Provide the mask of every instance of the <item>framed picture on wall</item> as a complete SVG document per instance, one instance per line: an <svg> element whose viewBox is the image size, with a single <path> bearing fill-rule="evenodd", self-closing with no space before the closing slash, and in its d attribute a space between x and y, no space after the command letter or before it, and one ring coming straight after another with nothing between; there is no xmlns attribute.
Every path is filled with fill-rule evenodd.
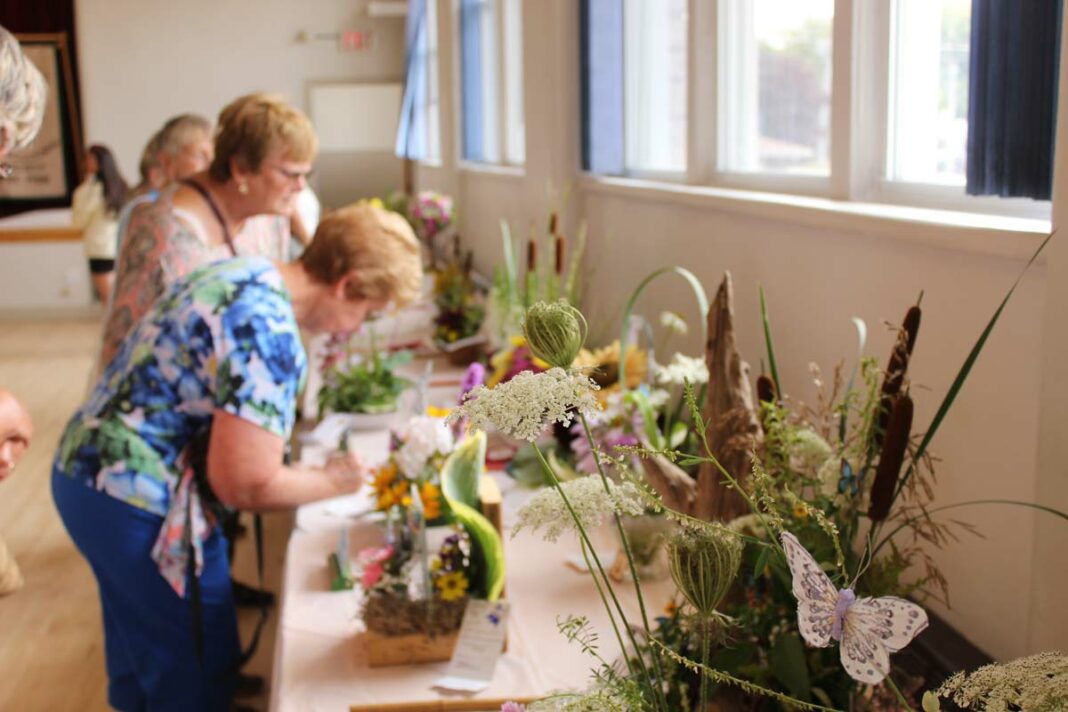
<svg viewBox="0 0 1068 712"><path fill-rule="evenodd" d="M40 70L48 87L48 96L41 130L30 146L9 156L7 160L14 169L12 177L0 182L0 201L13 202L55 201L68 199L74 187L69 180L71 175L80 176L83 152L73 86L73 77L66 33L49 34L16 34L25 55Z"/></svg>

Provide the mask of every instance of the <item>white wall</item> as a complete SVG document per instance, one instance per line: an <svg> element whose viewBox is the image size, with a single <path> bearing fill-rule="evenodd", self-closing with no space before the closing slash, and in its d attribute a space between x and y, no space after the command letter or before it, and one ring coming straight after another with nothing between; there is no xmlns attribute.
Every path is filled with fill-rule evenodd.
<svg viewBox="0 0 1068 712"><path fill-rule="evenodd" d="M782 379L792 398L813 399L808 363L817 362L827 375L837 362L856 353L851 316L862 317L870 327L867 352L884 364L892 341L884 322L897 324L922 289L924 317L910 370L916 403L916 430L925 429L963 360L1038 241L1034 235L971 229L943 229L915 223L824 215L817 210L748 207L737 201L671 196L655 191L606 185L578 176L577 5L569 0L542 0L526 4L524 35L525 94L528 166L518 177L454 167L455 125L443 126L443 166L419 168L419 188L441 188L457 195L463 239L477 250L479 268L490 269L500 255L498 221L503 216L524 233L531 219L542 225L546 216L545 181L573 185L566 230L574 231L580 215L590 223L589 290L585 308L595 321L619 317L623 300L641 278L659 267L678 263L696 272L711 293L725 268L734 275L739 350L756 370L764 352L756 292L758 283L766 288ZM1060 318L1068 304L1068 287L1047 284L1044 262L1028 272L930 449L939 457L936 503L944 504L976 499L1044 500L1065 508L1068 455L1061 430L1068 417L1068 348ZM953 517L976 524L987 539L963 535L960 542L932 552L950 583L952 610L933 607L976 644L1001 659L1049 648L1068 639L1068 620L1061 604L1068 585L1065 523L1021 509L993 506L956 510ZM642 303L647 316L672 307L694 320L693 300L683 285L666 282L649 289ZM1058 154L1057 224L1068 208L1068 150ZM454 68L444 63L441 78L445 102L456 101ZM1068 254L1049 258L1055 274L1068 271ZM442 56L448 56L453 40L450 28L440 31ZM442 0L440 16L448 18L448 1ZM691 337L690 352L700 353L700 345Z"/></svg>
<svg viewBox="0 0 1068 712"><path fill-rule="evenodd" d="M227 102L243 94L259 90L280 93L299 108L307 110L308 85L323 82L379 82L404 80L404 18L369 18L366 12L367 0L225 0L187 0L180 2L133 0L76 0L76 14L84 123L87 142L104 142L116 152L126 179L136 183L138 161L145 141L169 117L182 112L196 112L213 119ZM337 205L400 186L401 164L388 153L360 154L324 154L318 163L320 184L326 205ZM373 48L357 52L341 52L336 41L313 39L318 34L337 33L344 30L370 30L373 34ZM296 42L301 30L313 37L309 43Z"/></svg>

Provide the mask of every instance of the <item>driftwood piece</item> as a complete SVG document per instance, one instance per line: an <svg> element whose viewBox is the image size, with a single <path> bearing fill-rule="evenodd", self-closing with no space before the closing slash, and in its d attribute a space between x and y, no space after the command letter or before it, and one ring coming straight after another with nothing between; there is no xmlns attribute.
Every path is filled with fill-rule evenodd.
<svg viewBox="0 0 1068 712"><path fill-rule="evenodd" d="M710 376L703 416L707 427L708 440L712 453L739 484L747 483L751 469L751 453L761 440L761 427L754 407L749 380L749 367L737 353L733 323L733 289L730 273L726 272L710 308L707 320L706 362ZM746 501L736 492L721 484L725 478L712 463L703 463L698 472L695 516L708 520L728 521L749 511Z"/></svg>
<svg viewBox="0 0 1068 712"><path fill-rule="evenodd" d="M667 507L690 515L694 514L697 498L697 483L691 476L666 458L660 455L647 458L641 458L641 462L647 483L655 489Z"/></svg>

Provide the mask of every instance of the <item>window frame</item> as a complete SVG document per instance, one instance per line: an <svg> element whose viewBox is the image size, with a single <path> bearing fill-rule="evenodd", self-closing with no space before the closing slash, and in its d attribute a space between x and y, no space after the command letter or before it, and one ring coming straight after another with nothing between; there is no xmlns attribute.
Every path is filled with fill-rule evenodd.
<svg viewBox="0 0 1068 712"><path fill-rule="evenodd" d="M495 158L470 159L463 156L464 109L463 104L462 40L461 0L452 0L452 9L454 53L456 109L455 113L456 167L463 169L499 168L510 174L524 171L527 153L525 125L526 109L523 94L523 78L522 47L519 51L520 60L517 87L508 82L506 39L507 23L505 15L508 11L506 0L477 0L483 6L492 5L492 18L488 21L484 12L481 18L481 33L491 29L496 34L491 39L492 47L487 48L486 40L482 42L483 55L483 70L480 75L484 103L481 108L485 127L488 119L496 123L493 137L488 136L484 128L483 141L491 140L495 145ZM521 109L518 113L524 120L518 129L522 134L523 162L514 161L509 154L509 144L518 128L510 124L509 100L518 96ZM519 15L516 20L521 42L523 33L522 4L518 4ZM488 77L484 69L486 65L493 66L493 77ZM492 63L485 54L491 48L493 55ZM494 155L483 144L484 155ZM484 104L487 96L492 102L491 107Z"/></svg>
<svg viewBox="0 0 1068 712"><path fill-rule="evenodd" d="M733 78L728 76L721 38L729 32L728 0L689 0L686 174L680 175L627 170L621 175L603 177L609 179L635 179L697 187L813 197L858 204L871 204L1047 221L1051 215L1051 201L966 195L962 186L890 180L886 177L889 128L890 56L892 0L835 0L832 30L832 57L829 176L812 176L765 172L723 171L720 158L726 150L726 112L719 111ZM587 172L593 180L603 176Z"/></svg>

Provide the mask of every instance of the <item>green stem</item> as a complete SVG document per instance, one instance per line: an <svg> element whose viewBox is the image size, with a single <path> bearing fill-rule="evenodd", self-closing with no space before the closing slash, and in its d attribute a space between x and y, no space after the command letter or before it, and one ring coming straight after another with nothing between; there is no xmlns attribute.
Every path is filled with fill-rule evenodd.
<svg viewBox="0 0 1068 712"><path fill-rule="evenodd" d="M651 632L637 569L634 563L633 557L628 538L624 529L620 514L616 511L614 517L619 536L622 543L635 589L643 626L647 638L651 638ZM579 410L579 416L583 429L606 493L611 494L609 483L601 461L599 449L593 439L591 431L584 413ZM655 685L658 697L663 695L663 675L660 663L660 656L651 650L651 655L655 676ZM666 697L663 701L666 707Z"/></svg>
<svg viewBox="0 0 1068 712"><path fill-rule="evenodd" d="M702 621L702 654L701 663L703 667L708 667L710 651L709 628L711 618ZM702 674L700 685L700 705L699 710L703 712L707 709L708 701L708 677Z"/></svg>
<svg viewBox="0 0 1068 712"><path fill-rule="evenodd" d="M897 686L890 675L886 676L885 681L887 685L896 695L902 706L909 712L915 712L913 708Z"/></svg>
<svg viewBox="0 0 1068 712"><path fill-rule="evenodd" d="M640 650L622 607L599 558L580 519L563 489L555 472L547 461L539 448L535 446L534 450L544 469L549 475L553 486L560 496L575 523L578 532L583 543L588 547L589 553L596 567L597 574L591 569L592 576L600 575L611 598L629 640L637 654L636 659L640 667L643 676L648 679L648 672L640 654ZM624 649L620 652L626 657L628 652Z"/></svg>
<svg viewBox="0 0 1068 712"><path fill-rule="evenodd" d="M597 576L590 576L593 580L598 593L607 613L614 632L628 668L629 675L634 675L633 664L626 652L626 647L624 643L614 616L609 605L601 584ZM582 541L580 546L587 569L592 574L594 569L590 559L590 551L587 547L586 543Z"/></svg>

